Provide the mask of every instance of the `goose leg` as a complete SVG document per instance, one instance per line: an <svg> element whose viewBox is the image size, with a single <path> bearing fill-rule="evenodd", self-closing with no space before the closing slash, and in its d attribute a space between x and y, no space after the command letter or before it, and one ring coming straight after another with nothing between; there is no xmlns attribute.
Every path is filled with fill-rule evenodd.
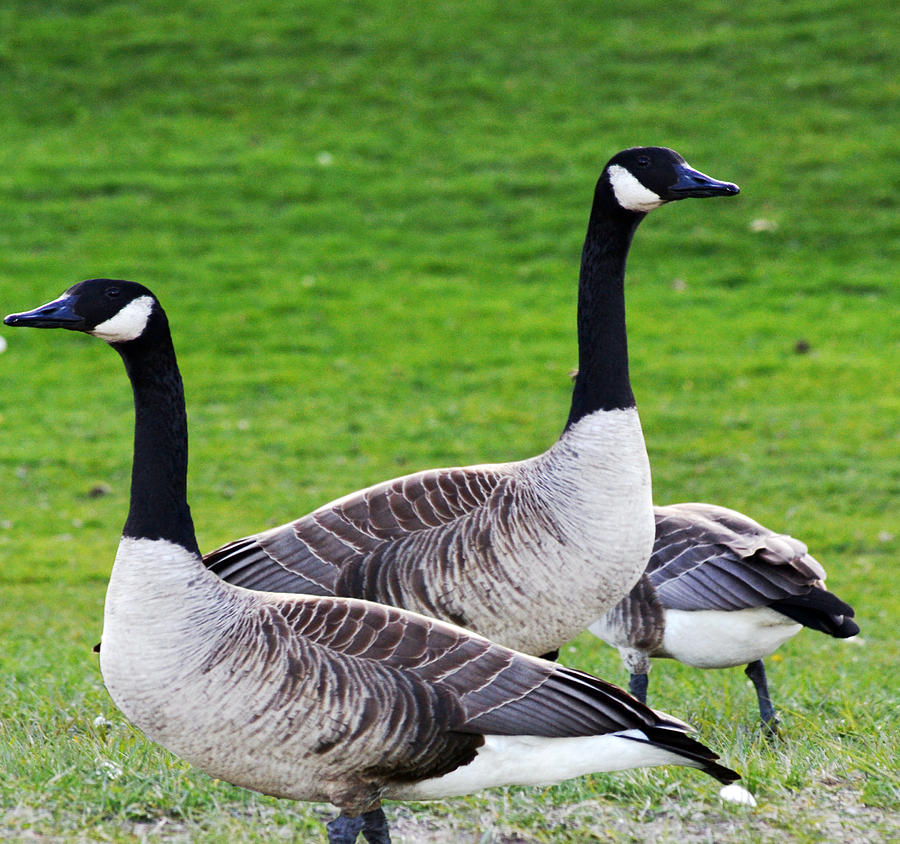
<svg viewBox="0 0 900 844"><path fill-rule="evenodd" d="M370 844L390 844L391 841L389 831L387 819L382 809L378 809L367 812L361 816L364 822L362 831L364 839Z"/></svg>
<svg viewBox="0 0 900 844"><path fill-rule="evenodd" d="M365 822L363 816L349 817L343 814L343 813L326 824L329 844L355 844L359 834L362 830Z"/></svg>
<svg viewBox="0 0 900 844"><path fill-rule="evenodd" d="M756 690L762 724L774 732L778 722L771 699L768 687L765 669L762 660L757 660L748 664L745 669L745 673L752 682Z"/></svg>
<svg viewBox="0 0 900 844"><path fill-rule="evenodd" d="M629 681L629 690L632 695L642 703L646 703L647 699L648 681L648 675L645 673L631 673Z"/></svg>
<svg viewBox="0 0 900 844"><path fill-rule="evenodd" d="M553 662L557 661L559 657L559 649L543 654L540 658Z"/></svg>
<svg viewBox="0 0 900 844"><path fill-rule="evenodd" d="M382 809L378 808L364 813L356 817L349 817L343 813L329 822L326 826L329 844L355 844L360 833L368 844L390 844L391 840L387 820Z"/></svg>

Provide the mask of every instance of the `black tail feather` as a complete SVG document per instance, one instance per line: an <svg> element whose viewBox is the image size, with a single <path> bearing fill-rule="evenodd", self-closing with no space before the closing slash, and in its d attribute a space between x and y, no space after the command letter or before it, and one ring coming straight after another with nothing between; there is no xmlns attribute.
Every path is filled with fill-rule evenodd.
<svg viewBox="0 0 900 844"><path fill-rule="evenodd" d="M846 638L859 634L859 627L852 619L854 612L852 607L827 590L815 588L802 595L794 596L773 602L770 607L804 626L830 635L837 638Z"/></svg>
<svg viewBox="0 0 900 844"><path fill-rule="evenodd" d="M704 745L680 731L657 727L645 727L640 730L647 736L647 743L669 750L696 763L696 767L725 785L742 778L738 773L718 763L719 756ZM636 741L644 741L636 737L624 736Z"/></svg>

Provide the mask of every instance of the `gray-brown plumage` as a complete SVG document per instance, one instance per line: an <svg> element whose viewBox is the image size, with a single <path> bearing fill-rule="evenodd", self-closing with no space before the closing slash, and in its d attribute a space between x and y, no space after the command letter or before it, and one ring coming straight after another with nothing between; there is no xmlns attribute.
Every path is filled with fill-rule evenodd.
<svg viewBox="0 0 900 844"><path fill-rule="evenodd" d="M618 648L631 677L631 692L645 702L650 657L669 657L700 668L721 668L747 663L747 673L756 687L763 723L775 722L762 660L804 626L844 639L859 633L852 608L824 587L825 571L798 539L772 531L736 511L708 504L687 503L655 508L656 540L647 570L627 597L589 628L596 635Z"/></svg>
<svg viewBox="0 0 900 844"><path fill-rule="evenodd" d="M333 802L343 813L328 825L331 842L353 842L360 831L371 842L389 840L381 798L420 799L457 795L493 785L547 783L594 771L675 763L698 768L725 783L737 778L710 750L689 737L682 722L652 711L621 690L595 678L502 647L457 627L402 610L353 599L252 591L226 583L203 565L186 499L187 428L183 389L165 313L149 289L130 282L96 279L76 284L57 300L28 313L7 317L6 324L72 328L104 338L122 355L134 390L136 418L130 507L107 590L99 668L114 703L146 735L216 778L279 797Z"/></svg>
<svg viewBox="0 0 900 844"><path fill-rule="evenodd" d="M608 162L598 180L582 254L578 299L579 366L566 427L558 441L542 454L520 462L426 471L351 494L289 524L232 543L207 555L206 564L224 580L250 588L351 596L386 603L461 624L509 647L535 654L554 652L625 595L645 568L652 547L653 525L649 466L628 372L624 287L626 258L637 226L650 210L680 198L738 194L737 186L712 179L688 167L681 156L669 149L647 147L622 151Z"/></svg>
<svg viewBox="0 0 900 844"><path fill-rule="evenodd" d="M239 541L206 556L207 565L224 579L247 588L357 597L401 607L487 633L504 642L531 653L543 653L576 635L573 618L583 616L575 601L602 607L605 594L616 594L610 570L593 572L592 588L583 590L584 570L568 558L585 559L591 543L600 541L597 530L574 531L574 526L589 521L594 509L571 501L588 497L577 482L566 483L558 464L569 463L569 455L552 452L521 463L426 472L381 484L324 507L290 525ZM642 541L640 531L634 531L634 539L623 537L618 544L632 549ZM629 491L617 487L627 503ZM541 598L535 613L535 595Z"/></svg>

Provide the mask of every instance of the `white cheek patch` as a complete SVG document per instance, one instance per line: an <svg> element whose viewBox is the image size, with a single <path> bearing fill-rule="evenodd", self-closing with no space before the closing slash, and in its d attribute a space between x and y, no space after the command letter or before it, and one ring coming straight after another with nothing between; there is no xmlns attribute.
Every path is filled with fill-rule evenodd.
<svg viewBox="0 0 900 844"><path fill-rule="evenodd" d="M98 325L89 333L110 343L124 342L136 339L143 333L153 308L153 299L149 296L141 296L127 304L114 316Z"/></svg>
<svg viewBox="0 0 900 844"><path fill-rule="evenodd" d="M642 184L630 171L619 165L611 165L608 170L611 185L616 199L620 206L629 211L646 213L662 205L665 201L655 193Z"/></svg>

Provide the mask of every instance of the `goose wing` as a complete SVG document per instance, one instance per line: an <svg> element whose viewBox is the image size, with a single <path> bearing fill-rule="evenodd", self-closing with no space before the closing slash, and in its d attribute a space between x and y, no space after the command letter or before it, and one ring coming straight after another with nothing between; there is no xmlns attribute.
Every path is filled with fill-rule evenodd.
<svg viewBox="0 0 900 844"><path fill-rule="evenodd" d="M255 651L253 659L270 667L272 695L267 699L266 713L293 709L301 695L316 710L311 734L306 736L315 756L337 753L335 764L347 781L344 797L362 803L372 798L369 783L380 781L414 781L442 775L473 760L486 735L557 737L582 737L625 732L626 738L665 749L726 783L738 776L716 762L718 756L686 734L688 729L682 722L644 706L619 688L591 676L498 646L461 628L402 610L356 599L247 592L257 611L245 614L237 637L229 634L227 646L213 648L207 671L219 660L243 659Z"/></svg>
<svg viewBox="0 0 900 844"><path fill-rule="evenodd" d="M665 608L684 610L734 610L771 605L778 600L806 594L825 579L825 570L807 551L805 544L787 535L777 534L738 512L710 504L686 503L655 508L656 536L653 552L647 568L647 576Z"/></svg>
<svg viewBox="0 0 900 844"><path fill-rule="evenodd" d="M295 521L230 543L206 555L204 561L208 568L230 583L255 590L324 595L335 594L339 577L352 564L359 565L388 546L407 539L415 547L415 536L447 528L458 520L486 506L492 498L502 497L509 478L506 465L431 470L403 477L356 492L330 503Z"/></svg>
<svg viewBox="0 0 900 844"><path fill-rule="evenodd" d="M504 648L461 628L396 608L355 599L270 596L274 610L297 637L302 638L333 664L352 664L355 670L371 676L367 685L376 691L398 673L443 693L455 702L446 712L456 712L444 725L458 732L562 737L591 735L642 727L685 729L681 721L657 714L615 686L583 673Z"/></svg>
<svg viewBox="0 0 900 844"><path fill-rule="evenodd" d="M590 626L589 630L613 646L635 649L648 653L652 652L662 644L665 630L665 610L653 585L646 573L641 576L632 589L621 601Z"/></svg>

